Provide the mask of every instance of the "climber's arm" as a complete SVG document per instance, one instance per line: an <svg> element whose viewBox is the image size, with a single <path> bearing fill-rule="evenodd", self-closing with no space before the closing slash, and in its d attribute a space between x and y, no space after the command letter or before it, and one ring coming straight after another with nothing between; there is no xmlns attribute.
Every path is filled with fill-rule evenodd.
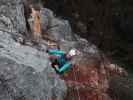
<svg viewBox="0 0 133 100"><path fill-rule="evenodd" d="M47 50L49 54L55 54L62 55L66 53L62 50L50 49L48 50Z"/></svg>

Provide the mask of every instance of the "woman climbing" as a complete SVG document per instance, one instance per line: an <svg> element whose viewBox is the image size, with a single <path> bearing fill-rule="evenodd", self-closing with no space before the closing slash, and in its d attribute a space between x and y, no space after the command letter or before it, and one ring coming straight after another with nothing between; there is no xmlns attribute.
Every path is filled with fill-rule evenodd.
<svg viewBox="0 0 133 100"><path fill-rule="evenodd" d="M76 49L71 49L67 54L65 51L61 50L60 49L58 45L56 44L58 43L53 43L55 42L51 43L48 43L48 48L47 53L49 54L49 58L51 62L51 66L54 68L57 73L62 74L68 69L72 66L71 60L73 56L78 55L80 52Z"/></svg>

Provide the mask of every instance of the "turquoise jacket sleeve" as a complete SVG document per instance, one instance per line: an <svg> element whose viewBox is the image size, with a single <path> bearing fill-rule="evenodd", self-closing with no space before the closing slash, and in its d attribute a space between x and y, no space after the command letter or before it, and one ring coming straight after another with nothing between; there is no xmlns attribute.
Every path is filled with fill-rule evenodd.
<svg viewBox="0 0 133 100"><path fill-rule="evenodd" d="M60 68L57 67L56 70L60 73L65 71L72 65L70 64L72 63L68 62L65 64Z"/></svg>
<svg viewBox="0 0 133 100"><path fill-rule="evenodd" d="M55 54L62 55L66 53L62 50L55 49L52 49L48 50L48 53L51 54Z"/></svg>

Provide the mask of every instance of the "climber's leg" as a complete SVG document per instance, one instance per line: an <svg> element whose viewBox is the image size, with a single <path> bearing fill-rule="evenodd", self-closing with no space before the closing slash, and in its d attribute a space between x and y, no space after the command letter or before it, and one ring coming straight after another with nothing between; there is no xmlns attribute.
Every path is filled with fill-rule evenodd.
<svg viewBox="0 0 133 100"><path fill-rule="evenodd" d="M59 73L61 73L65 71L70 67L71 67L72 64L69 62L65 63L59 70L59 68L57 69Z"/></svg>

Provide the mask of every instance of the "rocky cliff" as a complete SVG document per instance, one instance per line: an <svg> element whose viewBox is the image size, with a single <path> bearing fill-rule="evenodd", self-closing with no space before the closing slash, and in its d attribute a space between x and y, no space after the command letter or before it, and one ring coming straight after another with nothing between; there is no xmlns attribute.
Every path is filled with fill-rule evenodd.
<svg viewBox="0 0 133 100"><path fill-rule="evenodd" d="M49 67L49 61L47 58L47 54L44 52L38 50L34 47L30 46L22 45L18 42L17 43L18 38L19 38L25 34L22 34L27 32L26 23L24 15L24 10L23 3L19 0L0 0L0 42L0 85L0 100L46 100L50 99L55 98L55 100L63 100L64 96L65 93L67 88L66 87L64 81L60 80L58 76L50 76L50 73L54 73L54 69L53 71L51 67ZM44 44L43 48L45 51L46 47Z"/></svg>
<svg viewBox="0 0 133 100"><path fill-rule="evenodd" d="M20 0L0 0L1 4L0 15L1 19L0 20L0 60L0 70L1 68L0 75L0 82L1 86L0 87L1 91L0 99L3 100L49 100L54 98L54 100L63 100L65 97L66 92L67 94L67 88L65 82L61 80L59 76L55 74L54 70L50 67L48 58L46 52L46 43L48 43L44 40L40 40L43 41L38 45L34 45L29 37L26 37L31 35L28 30L27 26L27 20L25 14L24 2ZM51 17L45 16L49 18L50 18L49 28L48 32L51 33L49 34L58 40L60 40L60 44L61 48L67 51L74 47L79 48L81 52L83 52L87 54L91 54L98 55L98 51L96 47L85 40L76 35L73 35L72 32L69 22L66 20L54 17L53 12L47 9L48 15L53 16ZM52 27L55 26L57 27Z"/></svg>
<svg viewBox="0 0 133 100"><path fill-rule="evenodd" d="M74 71L70 70L64 76L60 76L56 74L49 64L48 54L45 52L47 47L47 42L45 39L41 39L41 42L38 44L34 44L32 41L31 34L27 26L27 21L28 21L26 13L26 1L18 0L0 0L0 42L0 85L0 100L64 100L64 99L68 100L79 99L76 89L82 84L88 85L91 81L87 78L89 77L95 85L93 86L99 88L94 90L96 91L90 92L92 95L87 94L90 88L88 89L83 85L79 91L81 93L79 97L87 97L81 100L86 100L86 98L90 98L95 97L100 99L97 100L103 100L101 96L102 94L107 92L108 84L106 83L107 79L105 70L100 72L98 71L104 69L104 67L111 65L106 60L103 65L104 56L102 60L101 57L102 53L98 50L96 46L90 43L85 39L72 32L71 26L69 22L69 18L58 18L50 9L46 9L47 13L45 17L48 21L49 27L47 31L50 37L55 37L53 38L60 41L60 46L63 50L67 51L73 48L77 48L81 51L81 55L73 60L73 62L76 66L72 68L76 69L76 74L79 74L78 79L74 80ZM86 28L85 28L83 23L79 21L79 33L83 33L86 32ZM74 86L76 81L76 87L70 88L67 83L67 81L74 81ZM74 11L74 16L78 19L78 13ZM104 94L105 100L109 100L107 95ZM91 69L92 72L91 75L87 76ZM90 19L90 23L94 20ZM84 27L84 29L80 29L80 27ZM71 91L72 88L75 91ZM99 91L103 91L100 94ZM65 0L59 1L64 2ZM101 6L99 4L99 9ZM95 77L93 81L93 76ZM101 79L104 81L99 81ZM81 84L77 84L77 82L80 83ZM55 10L59 10L58 8ZM101 66L104 65L105 63L105 66ZM81 71L78 70L81 69Z"/></svg>

